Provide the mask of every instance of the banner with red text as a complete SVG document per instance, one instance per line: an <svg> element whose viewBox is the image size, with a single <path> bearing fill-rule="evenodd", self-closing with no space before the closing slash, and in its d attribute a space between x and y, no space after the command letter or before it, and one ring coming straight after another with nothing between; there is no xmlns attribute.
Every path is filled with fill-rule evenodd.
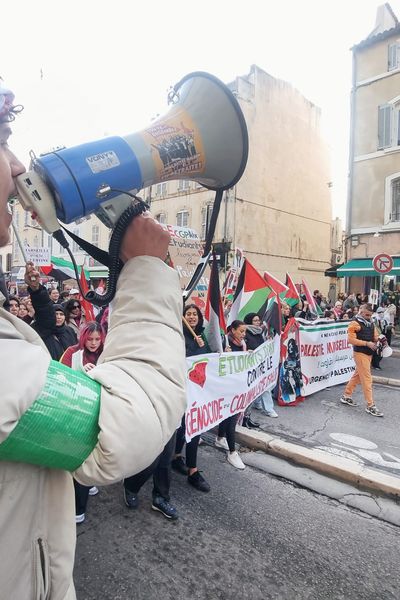
<svg viewBox="0 0 400 600"><path fill-rule="evenodd" d="M186 425L186 440L189 441L194 437L210 429L228 417L241 412L265 391L273 389L277 380L280 351L280 336L276 335L273 339L268 340L254 351L217 353L199 355L187 358L187 408L185 417Z"/></svg>
<svg viewBox="0 0 400 600"><path fill-rule="evenodd" d="M304 384L304 395L307 396L327 387L344 383L349 380L355 369L352 346L348 342L347 336L348 322L313 321L309 322L300 319L297 320L299 327L299 339L301 370Z"/></svg>

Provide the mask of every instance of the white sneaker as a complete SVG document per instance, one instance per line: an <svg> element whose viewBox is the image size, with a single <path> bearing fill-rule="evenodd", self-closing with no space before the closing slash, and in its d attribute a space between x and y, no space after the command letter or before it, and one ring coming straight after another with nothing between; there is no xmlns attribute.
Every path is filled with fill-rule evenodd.
<svg viewBox="0 0 400 600"><path fill-rule="evenodd" d="M241 470L245 469L245 466L242 460L237 451L233 451L235 452L229 452L227 456L227 460L230 464L236 468Z"/></svg>
<svg viewBox="0 0 400 600"><path fill-rule="evenodd" d="M84 522L85 520L85 513L78 515L76 515L76 524L80 524Z"/></svg>
<svg viewBox="0 0 400 600"><path fill-rule="evenodd" d="M215 441L215 445L218 449L219 448L229 451L229 447L227 441L225 437L220 438L216 437Z"/></svg>
<svg viewBox="0 0 400 600"><path fill-rule="evenodd" d="M271 409L267 411L264 411L265 416L273 418L278 418L278 414L277 413L274 409Z"/></svg>
<svg viewBox="0 0 400 600"><path fill-rule="evenodd" d="M98 494L99 492L98 488L95 486L94 486L89 489L89 496L94 496Z"/></svg>

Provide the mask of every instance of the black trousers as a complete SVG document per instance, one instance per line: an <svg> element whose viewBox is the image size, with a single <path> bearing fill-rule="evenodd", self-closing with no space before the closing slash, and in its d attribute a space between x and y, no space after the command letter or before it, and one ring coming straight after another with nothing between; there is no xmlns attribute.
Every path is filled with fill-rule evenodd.
<svg viewBox="0 0 400 600"><path fill-rule="evenodd" d="M153 498L160 496L169 502L170 498L169 492L170 488L171 470L171 461L174 453L176 433L174 433L172 437L166 445L163 451L155 460L151 465L139 473L128 478L124 479L124 488L136 495L149 478L153 475L153 489L152 494Z"/></svg>
<svg viewBox="0 0 400 600"><path fill-rule="evenodd" d="M186 465L189 469L192 468L197 468L197 455L200 438L200 435L193 438L190 442L186 444L186 450L185 454L186 458ZM181 454L183 447L185 443L185 414L182 419L181 425L178 429L176 433L176 437L175 454Z"/></svg>
<svg viewBox="0 0 400 600"><path fill-rule="evenodd" d="M235 449L235 432L238 415L234 415L229 417L220 423L218 427L218 437L226 437L230 452L233 452Z"/></svg>
<svg viewBox="0 0 400 600"><path fill-rule="evenodd" d="M75 499L76 515L85 514L89 496L89 491L92 486L85 486L79 483L74 479Z"/></svg>

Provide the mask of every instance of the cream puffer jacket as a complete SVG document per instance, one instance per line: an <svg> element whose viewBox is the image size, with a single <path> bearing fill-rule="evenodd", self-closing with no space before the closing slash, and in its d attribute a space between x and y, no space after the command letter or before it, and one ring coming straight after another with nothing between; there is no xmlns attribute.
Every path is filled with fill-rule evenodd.
<svg viewBox="0 0 400 600"><path fill-rule="evenodd" d="M176 428L185 409L185 354L181 322L182 300L177 273L158 259L150 257L138 257L126 262L119 279L116 297L112 306L108 335L103 353L90 375L102 385L99 421L100 432L97 446L73 476L85 485L107 485L138 472L150 464L162 450ZM9 600L71 600L75 598L72 576L76 533L73 482L71 473L19 463L0 462L0 597ZM45 382L50 357L40 339L30 327L0 308L0 358L1 380L0 411L0 443L5 440L20 418L40 394Z"/></svg>

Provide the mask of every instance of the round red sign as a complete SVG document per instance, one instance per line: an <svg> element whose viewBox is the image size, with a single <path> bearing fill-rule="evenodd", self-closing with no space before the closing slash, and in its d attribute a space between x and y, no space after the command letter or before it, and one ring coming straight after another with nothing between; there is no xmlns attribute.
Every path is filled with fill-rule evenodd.
<svg viewBox="0 0 400 600"><path fill-rule="evenodd" d="M372 262L374 270L380 274L384 274L388 273L392 270L394 265L393 258L389 255L385 253L380 253L374 257Z"/></svg>

